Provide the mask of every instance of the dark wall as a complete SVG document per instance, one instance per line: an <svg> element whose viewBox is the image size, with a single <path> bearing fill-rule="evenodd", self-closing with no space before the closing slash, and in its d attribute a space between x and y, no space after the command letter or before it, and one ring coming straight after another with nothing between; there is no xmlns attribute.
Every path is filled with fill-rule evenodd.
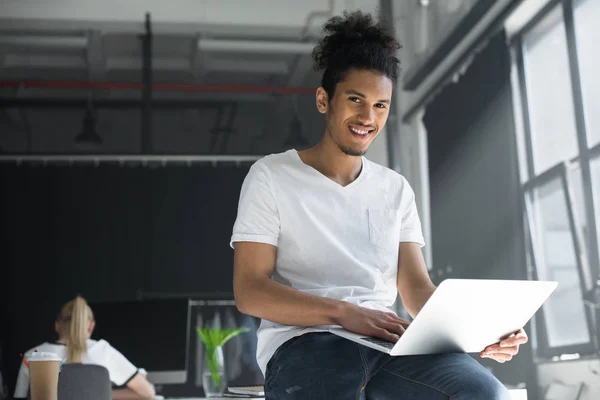
<svg viewBox="0 0 600 400"><path fill-rule="evenodd" d="M236 215L240 188L249 166L199 166L136 167L101 164L97 166L41 166L0 164L2 245L0 291L7 300L2 302L5 315L1 321L8 383L12 391L19 361L19 354L41 342L55 339L53 328L54 317L62 304L79 294L94 302L136 299L141 292L166 293L202 293L232 298L232 252L228 243Z"/></svg>
<svg viewBox="0 0 600 400"><path fill-rule="evenodd" d="M465 74L458 82L445 88L427 108L424 121L428 134L429 165L430 171L433 269L432 276L436 282L449 278L526 279L526 271L521 200L515 133L510 85L510 58L504 35L499 33L476 58ZM480 360L504 382L510 384L526 382L529 390L535 389L535 377L530 344L522 347L520 354L511 362L503 365L487 360Z"/></svg>

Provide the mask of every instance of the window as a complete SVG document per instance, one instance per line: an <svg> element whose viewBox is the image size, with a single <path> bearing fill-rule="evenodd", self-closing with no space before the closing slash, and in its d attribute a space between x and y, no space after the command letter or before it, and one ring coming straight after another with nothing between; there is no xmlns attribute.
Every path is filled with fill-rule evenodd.
<svg viewBox="0 0 600 400"><path fill-rule="evenodd" d="M600 208L600 111L600 56L595 46L600 40L600 0L554 0L541 10L511 41L513 48L513 83L520 165L528 231L528 261L535 279L559 281L559 286L543 307L535 327L536 350L540 356L552 356L570 352L591 353L595 351L593 336L595 332L593 312L582 300L582 294L589 289L600 273L599 249Z"/></svg>
<svg viewBox="0 0 600 400"><path fill-rule="evenodd" d="M579 164L575 162L568 173L569 183L573 204L573 211L575 214L577 232L580 236L585 253L589 255L592 250L591 243L591 231L586 217L584 185L581 168Z"/></svg>
<svg viewBox="0 0 600 400"><path fill-rule="evenodd" d="M581 81L582 92L585 114L585 118L589 144L594 145L600 143L600 113L597 111L600 104L600 73L600 53L598 50L598 44L600 41L600 30L598 25L600 24L600 1L594 0L581 0L576 3L574 13L574 21Z"/></svg>
<svg viewBox="0 0 600 400"><path fill-rule="evenodd" d="M569 64L564 24L561 15L557 13L545 20L543 25L526 36L523 47L530 122L531 138L533 145L533 159L536 173L542 172L561 160L573 158L578 152L572 94L569 75Z"/></svg>
<svg viewBox="0 0 600 400"><path fill-rule="evenodd" d="M586 323L585 310L583 304L575 250L573 246L573 239L569 221L568 209L565 199L565 192L561 178L557 177L548 183L536 187L528 194L529 209L533 210L532 215L533 246L536 258L538 280L554 280L559 282L559 286L543 307L547 330L547 339L550 347L561 347L569 345L589 343L590 338ZM569 325L569 329L562 328Z"/></svg>
<svg viewBox="0 0 600 400"><path fill-rule="evenodd" d="M595 214L598 215L600 214L600 156L597 156L591 163L592 190L594 197L594 202ZM597 227L596 232L600 232L600 218L597 216L596 221ZM600 236L596 239L598 239L598 247L600 247Z"/></svg>

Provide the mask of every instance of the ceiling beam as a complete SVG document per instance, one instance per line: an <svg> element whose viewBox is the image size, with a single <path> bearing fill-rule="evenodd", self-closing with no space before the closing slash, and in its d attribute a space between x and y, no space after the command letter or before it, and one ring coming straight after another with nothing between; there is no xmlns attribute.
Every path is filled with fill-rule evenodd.
<svg viewBox="0 0 600 400"><path fill-rule="evenodd" d="M272 54L310 54L317 43L305 42L272 40L268 41L264 40L234 40L212 39L199 39L198 44L200 51L211 52L224 52L228 53L235 52Z"/></svg>
<svg viewBox="0 0 600 400"><path fill-rule="evenodd" d="M11 54L9 53L5 55L3 66L5 68L75 68L84 70L87 66L87 62L83 56L71 55L62 55L54 54L50 55L46 54Z"/></svg>
<svg viewBox="0 0 600 400"><path fill-rule="evenodd" d="M169 0L124 0L79 0L76 7L72 0L57 0L40 2L39 0L4 1L0 11L0 25L3 30L45 29L62 30L77 30L84 32L88 29L99 29L105 32L144 33L144 16L147 11L153 16L153 30L158 34L172 32L240 35L244 37L255 36L297 39L308 15L323 9L323 0L305 0L301 1L283 0L272 2L261 1L249 9L246 0Z"/></svg>
<svg viewBox="0 0 600 400"><path fill-rule="evenodd" d="M288 63L281 60L262 60L224 59L210 58L205 61L205 67L207 71L224 72L247 74L264 74L287 75L289 71Z"/></svg>
<svg viewBox="0 0 600 400"><path fill-rule="evenodd" d="M86 48L88 41L85 36L45 36L37 34L0 34L0 45L18 49L31 48L48 48L67 49L82 50Z"/></svg>

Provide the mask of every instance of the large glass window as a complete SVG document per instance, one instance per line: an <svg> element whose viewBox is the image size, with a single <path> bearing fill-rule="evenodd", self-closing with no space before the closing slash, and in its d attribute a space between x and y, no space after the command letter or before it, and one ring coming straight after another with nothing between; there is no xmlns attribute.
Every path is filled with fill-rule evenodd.
<svg viewBox="0 0 600 400"><path fill-rule="evenodd" d="M548 343L550 347L559 347L586 343L590 341L582 298L576 254L573 245L573 241L565 195L565 191L561 179L558 177L549 183L544 184L533 190L528 196L529 208L532 212L532 222L533 240L538 276L538 280L557 280L559 284L555 292L543 307L546 320ZM563 327L570 326L569 330Z"/></svg>
<svg viewBox="0 0 600 400"><path fill-rule="evenodd" d="M575 220L577 232L584 247L585 254L589 254L592 250L591 243L591 233L589 224L586 215L584 187L582 173L580 165L577 163L573 165L568 173L568 180L573 203L573 211L575 214Z"/></svg>
<svg viewBox="0 0 600 400"><path fill-rule="evenodd" d="M572 93L569 74L569 63L566 40L565 27L560 14L554 13L543 21L540 26L525 37L524 46L524 57L530 122L531 138L533 145L534 165L536 173L542 172L563 159L570 159L578 153Z"/></svg>
<svg viewBox="0 0 600 400"><path fill-rule="evenodd" d="M593 160L591 162L592 191L593 192L594 200L595 215L598 216L600 213L600 155ZM597 226L596 231L600 233L600 217L595 218ZM598 247L600 247L600 236L596 239L598 239Z"/></svg>
<svg viewBox="0 0 600 400"><path fill-rule="evenodd" d="M598 258L600 220L600 116L600 60L600 53L595 49L600 41L600 1L592 0L558 1L553 9L544 8L514 39L512 80L516 111L517 137L521 150L519 160L524 190L529 232L530 253L528 258L537 279L559 281L558 288L542 308L541 319L542 326L535 326L537 349L542 355L556 355L566 352L594 352L592 336L595 331L591 310L585 306L581 296L600 275L600 262Z"/></svg>
<svg viewBox="0 0 600 400"><path fill-rule="evenodd" d="M600 142L600 113L598 112L600 104L600 51L598 51L598 43L600 43L600 1L596 0L581 0L576 3L574 11L574 20L581 80L582 94L584 106L586 126L587 130L589 144L593 145Z"/></svg>

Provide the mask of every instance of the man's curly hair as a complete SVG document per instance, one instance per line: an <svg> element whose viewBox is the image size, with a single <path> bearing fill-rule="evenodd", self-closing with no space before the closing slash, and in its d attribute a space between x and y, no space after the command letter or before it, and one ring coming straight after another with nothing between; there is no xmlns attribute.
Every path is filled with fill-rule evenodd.
<svg viewBox="0 0 600 400"><path fill-rule="evenodd" d="M315 70L324 70L321 85L326 91L329 97L333 97L337 83L343 80L346 72L351 68L376 71L396 82L399 74L399 61L396 55L397 50L401 47L397 40L383 27L379 23L374 21L371 15L356 11L351 13L345 11L343 16L336 16L327 21L323 28L325 35L319 42L312 52L312 56L315 62Z"/></svg>

